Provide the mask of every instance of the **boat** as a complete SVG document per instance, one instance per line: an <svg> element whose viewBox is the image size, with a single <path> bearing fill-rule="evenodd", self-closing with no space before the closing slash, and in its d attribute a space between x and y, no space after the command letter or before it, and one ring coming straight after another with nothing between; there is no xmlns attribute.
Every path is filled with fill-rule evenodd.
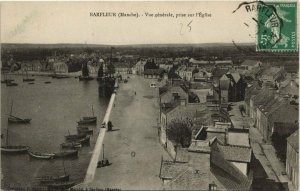
<svg viewBox="0 0 300 191"><path fill-rule="evenodd" d="M19 145L21 146L1 146L1 153L27 153L29 149L29 147L27 146L23 146Z"/></svg>
<svg viewBox="0 0 300 191"><path fill-rule="evenodd" d="M69 76L61 74L58 74L54 77L57 79L71 78Z"/></svg>
<svg viewBox="0 0 300 191"><path fill-rule="evenodd" d="M102 160L98 161L97 164L97 168L100 168L111 165L111 164L108 159L107 160L104 156L104 144L102 144L103 157Z"/></svg>
<svg viewBox="0 0 300 191"><path fill-rule="evenodd" d="M84 126L77 126L77 130L88 130L89 128L90 127Z"/></svg>
<svg viewBox="0 0 300 191"><path fill-rule="evenodd" d="M79 124L96 124L97 123L97 119L87 119L81 118L80 121L76 122Z"/></svg>
<svg viewBox="0 0 300 191"><path fill-rule="evenodd" d="M55 182L47 184L47 189L50 190L63 190L73 187L75 184L75 182L69 182L65 181L67 182Z"/></svg>
<svg viewBox="0 0 300 191"><path fill-rule="evenodd" d="M93 129L77 129L78 133L81 134L93 134Z"/></svg>
<svg viewBox="0 0 300 191"><path fill-rule="evenodd" d="M79 77L79 81L89 81L95 79L93 77L89 76L79 76L78 79Z"/></svg>
<svg viewBox="0 0 300 191"><path fill-rule="evenodd" d="M89 74L88 63L86 63L82 65L82 75L78 77L79 79L79 81L89 81L94 79L93 77L89 76Z"/></svg>
<svg viewBox="0 0 300 191"><path fill-rule="evenodd" d="M45 153L33 152L29 150L28 149L28 153L30 157L38 159L52 159L54 158L54 154L52 152L51 154Z"/></svg>
<svg viewBox="0 0 300 191"><path fill-rule="evenodd" d="M8 122L11 123L30 123L31 119L27 118L20 118L12 115L13 103L14 102L12 102L10 114L7 116L9 116L8 118Z"/></svg>
<svg viewBox="0 0 300 191"><path fill-rule="evenodd" d="M80 148L81 147L81 143L77 142L65 142L61 144L60 144L62 148Z"/></svg>
<svg viewBox="0 0 300 191"><path fill-rule="evenodd" d="M58 158L62 158L73 157L77 157L78 155L78 150L62 150L62 151L55 153L54 152L55 156L53 157Z"/></svg>
<svg viewBox="0 0 300 191"><path fill-rule="evenodd" d="M30 123L31 119L24 119L13 116L9 116L8 121L8 122L13 123Z"/></svg>
<svg viewBox="0 0 300 191"><path fill-rule="evenodd" d="M78 140L77 142L81 144L82 145L89 145L90 141L90 136L86 136L86 137Z"/></svg>
<svg viewBox="0 0 300 191"><path fill-rule="evenodd" d="M69 175L63 175L59 176L45 176L37 177L36 180L38 180L42 183L48 183L62 181L69 181Z"/></svg>
<svg viewBox="0 0 300 191"><path fill-rule="evenodd" d="M43 83L48 84L52 83L50 82L52 81L46 81Z"/></svg>
<svg viewBox="0 0 300 191"><path fill-rule="evenodd" d="M0 83L10 83L14 81L13 79L5 79L0 81L2 82Z"/></svg>
<svg viewBox="0 0 300 191"><path fill-rule="evenodd" d="M29 82L31 83L27 83L30 84L36 84L33 82Z"/></svg>
<svg viewBox="0 0 300 191"><path fill-rule="evenodd" d="M29 149L29 148L30 147L21 145L15 146L9 145L8 138L8 136L9 132L7 127L6 138L6 146L1 146L1 153L14 154L20 154L27 153Z"/></svg>
<svg viewBox="0 0 300 191"><path fill-rule="evenodd" d="M87 136L84 134L78 134L70 135L71 134L67 135L66 134L65 139L69 141L80 139L84 138Z"/></svg>
<svg viewBox="0 0 300 191"><path fill-rule="evenodd" d="M26 68L25 70L26 74L26 78L23 78L23 82L31 82L36 80L33 78L28 78L28 73Z"/></svg>
<svg viewBox="0 0 300 191"><path fill-rule="evenodd" d="M18 86L18 83L12 82L8 82L7 81L6 86Z"/></svg>
<svg viewBox="0 0 300 191"><path fill-rule="evenodd" d="M96 124L97 122L97 118L98 117L94 116L94 112L93 107L92 105L92 116L86 116L81 118L80 121L76 122L80 125L81 124Z"/></svg>

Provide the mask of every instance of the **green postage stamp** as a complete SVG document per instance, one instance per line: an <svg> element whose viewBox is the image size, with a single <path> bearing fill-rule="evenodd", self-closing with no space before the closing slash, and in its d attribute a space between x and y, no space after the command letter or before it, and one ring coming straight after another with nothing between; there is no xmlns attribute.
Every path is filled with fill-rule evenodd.
<svg viewBox="0 0 300 191"><path fill-rule="evenodd" d="M298 51L297 28L297 2L267 2L257 1L257 24L257 51L268 51L285 52Z"/></svg>

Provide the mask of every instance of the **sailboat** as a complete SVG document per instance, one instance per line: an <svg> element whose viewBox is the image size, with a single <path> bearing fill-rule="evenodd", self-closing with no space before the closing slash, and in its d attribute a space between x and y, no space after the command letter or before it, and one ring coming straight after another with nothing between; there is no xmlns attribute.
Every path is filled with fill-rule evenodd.
<svg viewBox="0 0 300 191"><path fill-rule="evenodd" d="M13 102L12 101L11 110L8 118L8 122L11 123L30 123L31 119L25 118L20 118L12 115Z"/></svg>
<svg viewBox="0 0 300 191"><path fill-rule="evenodd" d="M83 64L82 67L82 74L83 75L79 76L79 81L83 81L81 80L88 81L95 79L94 78L90 76L89 75L88 65L87 64Z"/></svg>
<svg viewBox="0 0 300 191"><path fill-rule="evenodd" d="M103 158L101 161L98 161L97 166L97 168L106 167L104 166L109 166L111 163L108 161L109 160L104 157L104 144L102 144Z"/></svg>
<svg viewBox="0 0 300 191"><path fill-rule="evenodd" d="M64 159L63 161L64 175L56 176L45 176L37 177L36 179L40 181L41 183L52 184L50 183L60 182L64 182L69 181L69 176L70 178L69 174L66 174L64 163Z"/></svg>
<svg viewBox="0 0 300 191"><path fill-rule="evenodd" d="M23 78L23 82L31 82L36 80L33 78L28 78L28 73L26 68L25 70L26 74L26 78Z"/></svg>
<svg viewBox="0 0 300 191"><path fill-rule="evenodd" d="M1 153L27 153L29 149L29 147L27 146L20 145L16 146L12 146L8 144L8 128L7 126L6 139L6 144L5 146L1 146Z"/></svg>
<svg viewBox="0 0 300 191"><path fill-rule="evenodd" d="M81 121L76 122L80 125L81 124L96 124L97 120L97 118L98 117L94 116L94 112L93 107L92 105L92 110L93 116L82 117L80 120Z"/></svg>

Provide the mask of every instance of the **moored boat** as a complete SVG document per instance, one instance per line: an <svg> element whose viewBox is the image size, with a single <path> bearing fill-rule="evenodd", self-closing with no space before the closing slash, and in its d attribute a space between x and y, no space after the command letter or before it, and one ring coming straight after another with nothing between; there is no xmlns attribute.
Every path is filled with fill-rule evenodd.
<svg viewBox="0 0 300 191"><path fill-rule="evenodd" d="M93 134L93 129L77 129L78 133L81 134Z"/></svg>
<svg viewBox="0 0 300 191"><path fill-rule="evenodd" d="M1 153L13 153L11 154L16 153L21 153L19 154L23 153L27 153L29 149L29 147L27 146L1 146Z"/></svg>
<svg viewBox="0 0 300 191"><path fill-rule="evenodd" d="M81 143L77 142L66 142L61 144L60 144L62 148L80 148L81 147Z"/></svg>
<svg viewBox="0 0 300 191"><path fill-rule="evenodd" d="M83 119L79 119L81 120L76 123L81 124L96 124L97 120L98 119L92 118L94 119L87 119L81 118Z"/></svg>
<svg viewBox="0 0 300 191"><path fill-rule="evenodd" d="M52 83L50 82L52 81L46 81L43 83L48 84Z"/></svg>
<svg viewBox="0 0 300 191"><path fill-rule="evenodd" d="M7 81L6 86L18 86L18 83L12 82L8 82Z"/></svg>
<svg viewBox="0 0 300 191"><path fill-rule="evenodd" d="M8 122L11 123L30 123L31 119L21 118L14 116L10 115L8 118Z"/></svg>
<svg viewBox="0 0 300 191"><path fill-rule="evenodd" d="M90 141L90 136L86 136L86 137L78 140L77 142L81 144L82 145L89 145Z"/></svg>
<svg viewBox="0 0 300 191"><path fill-rule="evenodd" d="M85 137L87 135L83 134L75 134L73 135L67 135L66 134L65 139L69 141L80 139Z"/></svg>
<svg viewBox="0 0 300 191"><path fill-rule="evenodd" d="M75 184L75 182L55 182L47 184L48 191L49 190L63 190L73 187Z"/></svg>
<svg viewBox="0 0 300 191"><path fill-rule="evenodd" d="M73 157L77 157L78 155L78 150L65 150L55 153L53 154L55 154L55 158L62 158Z"/></svg>
<svg viewBox="0 0 300 191"><path fill-rule="evenodd" d="M54 154L52 153L45 153L33 152L29 150L28 149L28 153L30 157L38 159L52 159L54 158Z"/></svg>
<svg viewBox="0 0 300 191"><path fill-rule="evenodd" d="M62 181L69 181L69 175L63 175L59 176L45 176L37 177L36 179L40 181L42 183L48 183Z"/></svg>

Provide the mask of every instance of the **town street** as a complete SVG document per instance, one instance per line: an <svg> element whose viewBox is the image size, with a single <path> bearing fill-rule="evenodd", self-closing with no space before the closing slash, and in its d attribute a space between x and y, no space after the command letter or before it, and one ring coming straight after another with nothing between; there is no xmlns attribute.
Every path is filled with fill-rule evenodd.
<svg viewBox="0 0 300 191"><path fill-rule="evenodd" d="M130 79L128 79L128 83L120 83L120 87L117 93L115 104L112 110L111 117L111 121L114 126L112 131L106 133L104 140L104 152L105 156L112 165L97 169L93 182L83 186L87 188L116 188L125 190L140 189L161 189L162 183L158 176L159 175L161 158L169 159L167 152L163 149L159 143L158 134L158 105L157 100L158 92L158 88L150 88L150 84L153 80L148 79L138 76L130 75ZM100 158L102 160L102 152Z"/></svg>

